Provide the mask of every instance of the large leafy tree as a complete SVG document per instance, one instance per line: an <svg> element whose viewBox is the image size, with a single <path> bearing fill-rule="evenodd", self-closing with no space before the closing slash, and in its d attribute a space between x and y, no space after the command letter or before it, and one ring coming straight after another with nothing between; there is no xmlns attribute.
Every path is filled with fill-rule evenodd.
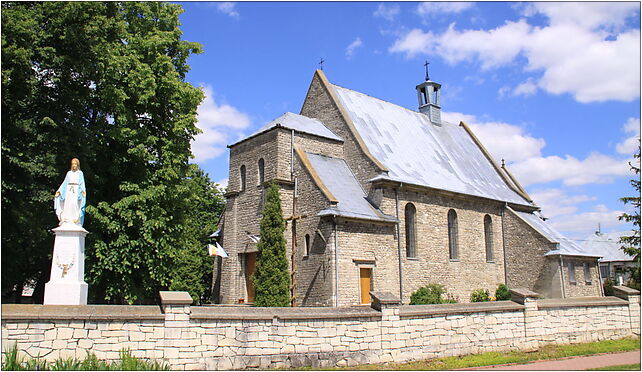
<svg viewBox="0 0 642 372"><path fill-rule="evenodd" d="M258 253L255 272L251 279L255 288L254 306L281 307L290 306L290 276L286 254L286 241L284 236L285 224L282 212L278 186L272 183L267 191L263 214L260 224L260 240L257 245Z"/></svg>
<svg viewBox="0 0 642 372"><path fill-rule="evenodd" d="M186 284L187 278L179 279L178 266L198 268L203 275L208 262L203 253L186 262L186 256L203 248L207 230L213 228L221 203L220 193L197 167L188 163L191 154L190 141L196 133L196 109L203 97L202 92L185 81L188 56L201 51L200 45L182 40L178 16L182 10L178 5L153 2L38 2L34 3L2 2L2 293L22 286L28 279L36 279L41 289L48 278L53 239L49 230L58 223L51 210L53 193L61 181L72 157L80 158L88 189L85 227L88 231L86 276L93 301L130 302L152 300L159 289L174 287L189 288L195 298L202 297L202 283ZM213 203L203 201L205 197L215 198Z"/></svg>
<svg viewBox="0 0 642 372"><path fill-rule="evenodd" d="M621 237L620 241L623 245L622 250L633 257L636 264L631 270L632 285L640 289L640 228L641 224L640 215L640 193L641 189L640 172L640 145L637 152L634 156L634 162L629 163L632 170L636 176L630 182L636 192L635 196L629 197L624 197L620 199L623 203L633 205L633 213L625 213L618 217L618 218L634 225L633 235Z"/></svg>

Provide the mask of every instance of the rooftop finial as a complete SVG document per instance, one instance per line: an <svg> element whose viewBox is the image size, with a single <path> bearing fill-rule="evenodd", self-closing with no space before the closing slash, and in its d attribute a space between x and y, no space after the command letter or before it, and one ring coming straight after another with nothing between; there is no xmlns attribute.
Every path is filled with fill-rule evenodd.
<svg viewBox="0 0 642 372"><path fill-rule="evenodd" d="M505 159L502 158L501 161L501 167L504 168L505 168Z"/></svg>
<svg viewBox="0 0 642 372"><path fill-rule="evenodd" d="M323 63L326 61L322 58L321 57L319 64L321 70L323 70Z"/></svg>
<svg viewBox="0 0 642 372"><path fill-rule="evenodd" d="M428 68L429 62L426 60L424 65L425 67L426 74L425 79L425 81L429 81L430 80L429 75Z"/></svg>

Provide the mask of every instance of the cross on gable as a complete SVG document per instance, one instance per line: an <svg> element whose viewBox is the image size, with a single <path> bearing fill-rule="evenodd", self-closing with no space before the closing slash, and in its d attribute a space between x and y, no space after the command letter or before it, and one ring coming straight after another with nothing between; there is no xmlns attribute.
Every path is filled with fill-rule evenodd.
<svg viewBox="0 0 642 372"><path fill-rule="evenodd" d="M429 62L426 60L424 65L425 67L426 74L425 79L427 81L431 80L430 79L429 76L428 68Z"/></svg>
<svg viewBox="0 0 642 372"><path fill-rule="evenodd" d="M323 71L323 63L326 61L322 58L321 58L319 63L321 71L322 69Z"/></svg>

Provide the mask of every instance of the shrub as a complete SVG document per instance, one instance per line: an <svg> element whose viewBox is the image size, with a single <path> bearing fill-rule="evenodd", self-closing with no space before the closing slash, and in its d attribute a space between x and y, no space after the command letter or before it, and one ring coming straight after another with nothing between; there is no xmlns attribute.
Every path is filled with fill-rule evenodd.
<svg viewBox="0 0 642 372"><path fill-rule="evenodd" d="M439 284L427 284L429 285L420 288L416 291L412 293L410 298L411 302L409 303L412 305L431 304L454 303L458 302L451 295L447 295L447 299L442 297L446 292L444 286Z"/></svg>
<svg viewBox="0 0 642 372"><path fill-rule="evenodd" d="M614 288L613 290L614 283L612 279L611 278L607 278L604 283L603 285L604 293L605 296L613 296L614 294Z"/></svg>
<svg viewBox="0 0 642 372"><path fill-rule="evenodd" d="M497 301L510 300L511 298L511 294L509 289L507 285L506 285L502 283L500 284L499 284L495 292L495 297Z"/></svg>
<svg viewBox="0 0 642 372"><path fill-rule="evenodd" d="M473 291L470 298L471 302L485 302L490 301L489 295L488 291L482 288L480 288Z"/></svg>
<svg viewBox="0 0 642 372"><path fill-rule="evenodd" d="M639 291L640 289L640 282L632 278L627 281L626 286L630 288L635 289Z"/></svg>

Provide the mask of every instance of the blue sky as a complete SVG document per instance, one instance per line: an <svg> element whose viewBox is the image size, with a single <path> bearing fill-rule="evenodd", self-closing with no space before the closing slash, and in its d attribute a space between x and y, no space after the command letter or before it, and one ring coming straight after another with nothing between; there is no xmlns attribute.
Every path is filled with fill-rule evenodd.
<svg viewBox="0 0 642 372"><path fill-rule="evenodd" d="M229 150L225 147L287 111L298 113L319 60L324 58L324 72L333 83L412 109L417 109L415 85L423 81L425 60L430 60L430 78L442 84L442 117L452 122L466 121L497 160L505 159L510 171L517 177L555 227L572 238L581 239L596 230L599 222L603 231L622 230L631 227L618 222L617 216L627 209L618 198L635 193L628 182L632 176L628 165L640 139L640 3L519 3L479 2L475 3L311 2L186 2L181 16L183 39L202 43L204 52L189 59L191 69L186 80L202 88L207 96L199 108L199 127L204 131L193 143L194 160L218 183L227 184Z"/></svg>

